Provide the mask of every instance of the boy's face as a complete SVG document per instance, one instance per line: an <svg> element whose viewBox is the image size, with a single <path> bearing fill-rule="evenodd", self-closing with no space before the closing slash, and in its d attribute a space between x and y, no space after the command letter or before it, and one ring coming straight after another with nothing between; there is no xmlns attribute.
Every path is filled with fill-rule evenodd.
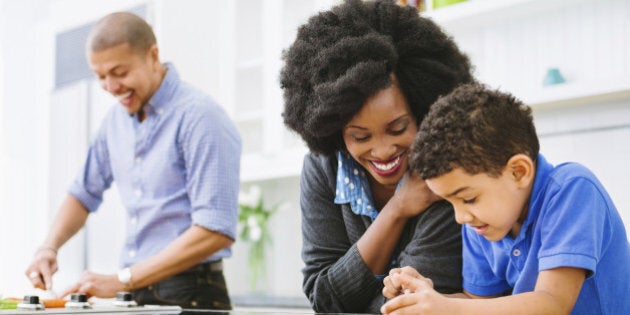
<svg viewBox="0 0 630 315"><path fill-rule="evenodd" d="M428 187L435 193L450 202L454 207L456 221L461 224L467 224L489 241L499 241L509 233L514 237L517 235L526 216L528 207L528 202L533 182L534 169L530 158L525 158L531 162L528 166L523 155L516 155L515 157L521 156L520 160L513 164L514 156L509 162L497 178L484 173L472 175L459 167L441 176L426 180Z"/></svg>

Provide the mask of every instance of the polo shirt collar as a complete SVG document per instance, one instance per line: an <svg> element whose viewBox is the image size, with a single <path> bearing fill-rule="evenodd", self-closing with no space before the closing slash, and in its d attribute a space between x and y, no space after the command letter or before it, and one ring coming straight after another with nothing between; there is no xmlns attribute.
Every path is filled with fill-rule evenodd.
<svg viewBox="0 0 630 315"><path fill-rule="evenodd" d="M545 159L543 155L539 153L537 156L536 165L536 171L533 188L530 195L527 216L516 239L519 240L524 238L528 230L537 220L541 208L539 203L543 202L545 189L550 175L554 167Z"/></svg>

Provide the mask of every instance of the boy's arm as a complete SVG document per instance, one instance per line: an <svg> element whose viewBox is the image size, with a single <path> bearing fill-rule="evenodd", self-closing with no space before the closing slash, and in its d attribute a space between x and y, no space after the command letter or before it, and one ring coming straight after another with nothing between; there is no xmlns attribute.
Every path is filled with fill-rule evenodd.
<svg viewBox="0 0 630 315"><path fill-rule="evenodd" d="M464 290L464 292L457 293L451 294L446 294L444 295L450 298L454 298L473 299L487 299L501 297L501 295L493 295L487 296L475 295L471 293Z"/></svg>
<svg viewBox="0 0 630 315"><path fill-rule="evenodd" d="M569 314L572 310L576 302L583 283L587 274L584 269L564 267L542 271L539 274L534 291L498 298L480 300L476 298L474 302L469 304L465 301L461 304L466 310L468 314L553 314ZM464 293L471 298L476 297L468 293Z"/></svg>
<svg viewBox="0 0 630 315"><path fill-rule="evenodd" d="M575 304L585 278L586 273L583 269L563 267L540 272L537 281L534 291L505 297L491 298L476 296L466 292L458 298L453 298L438 294L425 280L412 277L408 275L397 275L402 286L408 288L412 293L400 295L386 303L381 310L384 313L407 314L436 314L440 313L449 314L461 313L472 314L569 314ZM463 299L464 295L470 299Z"/></svg>

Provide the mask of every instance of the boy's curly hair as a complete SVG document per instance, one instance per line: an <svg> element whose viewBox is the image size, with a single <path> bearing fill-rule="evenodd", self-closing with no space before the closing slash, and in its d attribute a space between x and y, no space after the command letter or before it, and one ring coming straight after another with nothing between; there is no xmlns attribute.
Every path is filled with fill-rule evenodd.
<svg viewBox="0 0 630 315"><path fill-rule="evenodd" d="M448 36L431 20L419 16L416 8L399 6L390 0L365 1L357 0L347 0L342 4L314 16L299 28L296 40L283 54L285 64L280 75L280 81L284 94L284 122L286 126L300 134L312 152L330 155L341 149L345 149L341 133L342 128L358 112L369 97L392 84L391 74L394 74L412 112L419 123L438 96L447 93L459 84L473 81L469 59L456 46L453 40Z"/></svg>
<svg viewBox="0 0 630 315"><path fill-rule="evenodd" d="M466 84L457 88L451 93L438 99L433 105L422 123L412 145L410 160L410 167L425 179L437 177L449 172L455 168L460 167L469 174L487 173L491 176L498 176L512 156L519 154L526 154L535 162L539 151L539 143L533 120L531 108L527 106L510 94L492 90L481 84Z"/></svg>

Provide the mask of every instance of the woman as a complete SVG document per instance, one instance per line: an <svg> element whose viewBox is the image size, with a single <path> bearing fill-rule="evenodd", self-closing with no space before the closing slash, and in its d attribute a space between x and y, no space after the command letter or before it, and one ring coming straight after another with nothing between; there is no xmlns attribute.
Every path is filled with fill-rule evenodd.
<svg viewBox="0 0 630 315"><path fill-rule="evenodd" d="M371 1L349 0L312 18L299 29L296 40L285 53L281 81L285 100L284 123L301 136L311 151L305 158L301 178L301 197L304 273L303 289L316 312L378 312L385 299L382 295L382 278L391 268L409 265L434 281L436 290L443 293L459 292L461 288L461 249L460 228L454 220L451 206L431 193L422 180L407 171L409 149L421 121L432 102L458 85L473 80L468 58L460 52L453 41L432 21L420 17L414 8L397 6L393 1Z"/></svg>

